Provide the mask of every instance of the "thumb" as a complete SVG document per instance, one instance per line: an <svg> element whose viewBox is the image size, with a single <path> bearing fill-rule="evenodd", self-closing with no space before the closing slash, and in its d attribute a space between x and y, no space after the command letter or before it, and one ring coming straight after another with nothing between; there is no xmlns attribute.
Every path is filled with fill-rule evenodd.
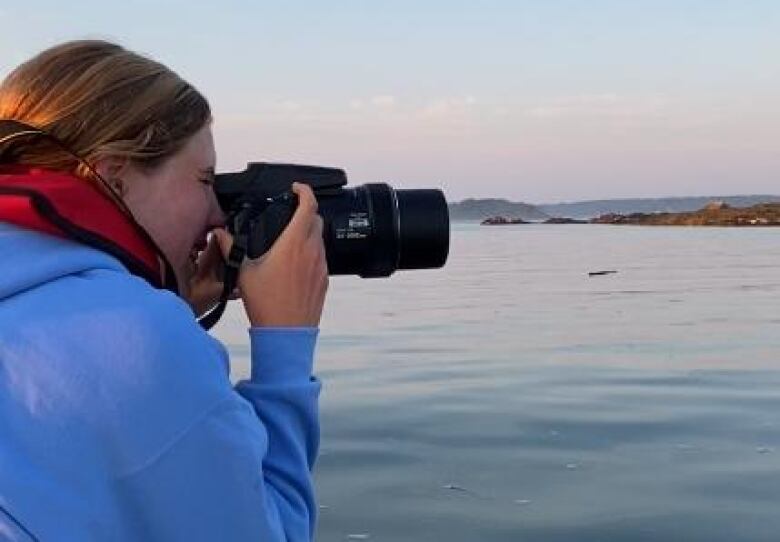
<svg viewBox="0 0 780 542"><path fill-rule="evenodd" d="M213 234L215 237L219 246L223 259L227 260L233 243L233 236L223 228L217 228L213 230Z"/></svg>

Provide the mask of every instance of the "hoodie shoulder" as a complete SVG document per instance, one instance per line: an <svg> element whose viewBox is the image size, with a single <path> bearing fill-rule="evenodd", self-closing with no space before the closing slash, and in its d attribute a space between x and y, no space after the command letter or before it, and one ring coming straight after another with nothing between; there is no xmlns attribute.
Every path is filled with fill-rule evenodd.
<svg viewBox="0 0 780 542"><path fill-rule="evenodd" d="M6 388L9 400L59 427L87 425L106 437L101 440L115 443L123 469L147 458L150 450L160 449L180 431L220 402L238 397L230 385L226 349L200 327L188 305L169 291L155 289L143 280L132 275L110 256L70 243L70 248L55 244L63 259L58 263L49 255L40 256L49 272L34 270L40 280L34 285L8 263L0 263L0 278L6 270L17 276L16 284L26 284L0 301L0 387Z"/></svg>

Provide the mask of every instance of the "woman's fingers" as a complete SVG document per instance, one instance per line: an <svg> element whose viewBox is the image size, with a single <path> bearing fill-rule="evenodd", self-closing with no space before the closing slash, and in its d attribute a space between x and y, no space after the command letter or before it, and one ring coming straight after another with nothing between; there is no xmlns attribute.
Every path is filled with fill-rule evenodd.
<svg viewBox="0 0 780 542"><path fill-rule="evenodd" d="M303 183L292 183L292 191L297 195L298 201L297 207L289 223L280 236L280 240L283 237L294 237L300 240L309 236L309 232L315 219L317 216L318 204L311 187Z"/></svg>
<svg viewBox="0 0 780 542"><path fill-rule="evenodd" d="M246 265L242 273L240 284L244 305L251 323L256 326L317 326L320 320L328 280L322 235L322 219L317 213L317 202L310 187L301 183L294 183L292 189L298 198L298 205L288 225L262 260Z"/></svg>
<svg viewBox="0 0 780 542"><path fill-rule="evenodd" d="M318 208L317 201L311 188L304 183L293 183L292 190L297 196L298 204L289 223L269 250L261 258L244 261L239 276L239 289L232 297L239 293L250 321L255 326L317 326L320 320L328 286L328 272L323 237L323 219L317 213ZM233 237L222 227L213 231L213 249L226 260L233 244Z"/></svg>

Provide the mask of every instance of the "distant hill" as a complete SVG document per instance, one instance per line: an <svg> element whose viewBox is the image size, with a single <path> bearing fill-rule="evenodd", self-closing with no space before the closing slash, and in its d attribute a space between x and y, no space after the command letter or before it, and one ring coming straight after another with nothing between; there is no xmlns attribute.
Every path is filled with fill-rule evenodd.
<svg viewBox="0 0 780 542"><path fill-rule="evenodd" d="M721 201L733 207L748 207L762 203L773 203L780 202L780 196L774 195L741 195L737 196L684 197L676 198L596 200L555 204L547 204L535 205L539 210L553 217L591 218L607 214L657 213L676 213L697 211L713 201Z"/></svg>
<svg viewBox="0 0 780 542"><path fill-rule="evenodd" d="M503 199L467 199L461 202L449 203L450 218L454 221L481 221L489 217L502 216L508 218L519 218L525 221L541 221L551 218L533 205L517 202L513 202Z"/></svg>

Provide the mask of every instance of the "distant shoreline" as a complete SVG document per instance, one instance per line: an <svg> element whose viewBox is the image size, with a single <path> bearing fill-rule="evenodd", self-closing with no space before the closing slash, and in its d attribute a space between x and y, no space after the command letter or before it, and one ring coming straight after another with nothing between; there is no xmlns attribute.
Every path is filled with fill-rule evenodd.
<svg viewBox="0 0 780 542"><path fill-rule="evenodd" d="M670 226L709 226L732 227L773 227L780 226L780 203L766 203L742 208L734 207L722 202L712 202L698 211L677 213L634 213L628 214L610 213L588 220L580 220L562 217L552 218L539 222L527 221L517 218L512 218L501 216L490 217L481 221L480 225L498 226L532 224L590 224L613 225Z"/></svg>
<svg viewBox="0 0 780 542"><path fill-rule="evenodd" d="M780 226L780 204L776 203L761 204L743 208L733 207L721 202L714 202L697 211L681 213L635 213L627 215L615 214L607 214L591 220L590 223L600 224L666 226L710 226L733 227L771 227Z"/></svg>
<svg viewBox="0 0 780 542"><path fill-rule="evenodd" d="M573 220L583 220L587 221L610 214L627 216L638 213L648 214L669 213L686 213L698 211L713 202L721 202L734 208L746 208L761 204L780 203L780 195L740 195L738 196L661 198L653 199L631 199L597 200L556 204L531 204L494 198L480 199L468 199L458 202L450 202L448 205L452 221L474 221L479 222L489 217L504 217L508 219L519 219L527 222L538 223L553 218L567 217Z"/></svg>

